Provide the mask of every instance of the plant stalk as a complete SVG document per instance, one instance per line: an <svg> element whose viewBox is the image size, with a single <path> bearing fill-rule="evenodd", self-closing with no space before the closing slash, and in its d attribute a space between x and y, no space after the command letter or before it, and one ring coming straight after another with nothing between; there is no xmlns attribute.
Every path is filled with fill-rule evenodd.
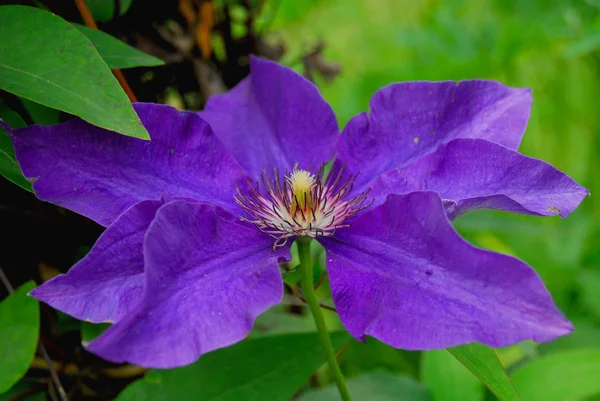
<svg viewBox="0 0 600 401"><path fill-rule="evenodd" d="M334 377L335 382L342 400L345 401L352 401L345 380L338 364L321 309L313 285L313 266L310 249L312 238L308 237L298 237L296 241L298 249L298 253L300 261L301 283L304 296L313 316L318 332L318 336L324 351L326 358Z"/></svg>

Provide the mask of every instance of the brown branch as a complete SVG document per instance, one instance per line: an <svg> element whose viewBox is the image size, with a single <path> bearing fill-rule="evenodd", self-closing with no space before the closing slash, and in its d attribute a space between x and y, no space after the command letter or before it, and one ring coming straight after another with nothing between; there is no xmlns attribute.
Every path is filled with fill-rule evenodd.
<svg viewBox="0 0 600 401"><path fill-rule="evenodd" d="M99 370L90 371L84 370L79 370L78 366L73 363L65 363L58 361L51 361L54 369L68 376L77 376L96 377L98 373L106 377L123 379L124 378L131 378L140 376L147 372L147 369L139 366L126 364L121 366L108 368L103 368ZM39 357L35 357L30 367L34 369L47 370L49 365Z"/></svg>
<svg viewBox="0 0 600 401"><path fill-rule="evenodd" d="M75 0L75 3L80 13L85 25L93 29L98 30L98 27L95 21L84 0ZM132 90L121 71L118 69L113 69L112 71L115 77L132 103L138 101L135 95Z"/></svg>

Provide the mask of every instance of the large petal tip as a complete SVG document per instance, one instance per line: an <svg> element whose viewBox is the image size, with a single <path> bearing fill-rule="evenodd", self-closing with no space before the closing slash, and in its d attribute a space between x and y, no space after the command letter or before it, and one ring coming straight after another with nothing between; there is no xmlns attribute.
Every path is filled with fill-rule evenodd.
<svg viewBox="0 0 600 401"><path fill-rule="evenodd" d="M512 88L495 81L472 80L432 82L423 81L395 83L382 88L375 93L370 102L370 112L361 114L350 121L344 129L338 145L339 152L338 159L343 163L352 167L354 173L360 171L362 176L356 184L365 185L386 171L405 166L411 162L432 152L442 144L457 138L482 138L501 144L512 149L518 148L529 119L532 101L531 90L524 88Z"/></svg>
<svg viewBox="0 0 600 401"><path fill-rule="evenodd" d="M233 199L236 180L244 176L245 172L227 151L213 133L208 124L195 113L179 111L171 106L143 103L135 103L134 108L153 140L147 141L121 135L92 125L77 118L54 126L33 126L11 131L17 160L27 178L36 179L33 185L34 192L41 199L64 207L86 216L107 227L124 211L137 202L148 199L158 199L165 190L174 196L191 197L213 202L231 210L238 209Z"/></svg>
<svg viewBox="0 0 600 401"><path fill-rule="evenodd" d="M280 171L291 170L297 162L301 169L315 168L335 157L335 148L339 135L339 130L335 116L331 107L321 95L314 84L293 70L270 60L250 57L250 75L227 93L211 97L205 108L200 114L209 123L216 134L238 161L254 179L259 179L264 170L271 171L276 168Z"/></svg>
<svg viewBox="0 0 600 401"><path fill-rule="evenodd" d="M105 230L96 242L89 253L65 274L58 275L30 292L35 298L50 305L54 308L81 320L86 320L96 323L121 320L139 302L142 296L144 263L143 256L143 240L147 230L154 218L157 211L165 202L148 200L137 203L122 214Z"/></svg>
<svg viewBox="0 0 600 401"><path fill-rule="evenodd" d="M35 288L28 293L28 295L33 297L39 301L51 304L47 301L51 301L56 295L56 291L53 291L51 282L59 277L64 275L59 275Z"/></svg>
<svg viewBox="0 0 600 401"><path fill-rule="evenodd" d="M504 346L528 339L543 342L570 333L572 326L554 304L550 295L534 270L518 259L473 247L461 238L452 227L445 214L441 199L434 192L415 192L407 195L390 195L384 204L360 216L349 229L339 231L334 238L321 239L327 250L328 269L334 300L344 326L355 337L362 340L367 334L395 347L414 350L438 349L478 341L495 347Z"/></svg>
<svg viewBox="0 0 600 401"><path fill-rule="evenodd" d="M255 318L283 297L283 285L277 262L278 258L284 256L289 250L272 251L272 239L240 221L224 210L212 205L174 201L160 208L144 239L146 284L143 297L137 308L88 345L87 350L113 362L127 362L154 368L170 368L190 364L207 352L230 345L243 339L252 328Z"/></svg>
<svg viewBox="0 0 600 401"><path fill-rule="evenodd" d="M461 139L453 140L440 146L437 150L411 163L407 166L383 173L371 186L371 195L377 204L382 204L389 193L409 193L413 191L437 191L444 202L448 216L453 219L473 209L493 209L511 212L545 216L559 215L565 217L575 210L590 192L567 175L544 161L526 156L493 142L483 139Z"/></svg>

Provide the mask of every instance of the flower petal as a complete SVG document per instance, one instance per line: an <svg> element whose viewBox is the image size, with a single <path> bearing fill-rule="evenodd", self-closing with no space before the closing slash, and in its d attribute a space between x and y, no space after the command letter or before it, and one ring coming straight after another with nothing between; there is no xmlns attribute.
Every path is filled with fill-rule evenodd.
<svg viewBox="0 0 600 401"><path fill-rule="evenodd" d="M535 215L560 215L566 218L590 192L575 182L570 177L541 160L531 158L492 142L480 139L457 139L440 146L436 151L404 167L384 173L373 183L369 194L374 200L375 205L384 203L388 194L398 194L416 191L437 191L445 203L448 215L452 219L470 210L486 208Z"/></svg>
<svg viewBox="0 0 600 401"><path fill-rule="evenodd" d="M211 96L204 111L199 114L208 121L215 132L228 149L253 178L257 179L265 168L270 173L275 166L282 172L292 169L296 162L303 169L317 169L325 162L334 157L336 142L339 136L339 129L332 109L319 93L315 85L292 70L271 61L250 57L251 74L228 93Z"/></svg>
<svg viewBox="0 0 600 401"><path fill-rule="evenodd" d="M139 201L149 199L159 199L162 193L166 192L173 196L188 197L209 201L232 210L237 210L234 199L236 179L244 175L243 170L228 153L206 123L194 113L178 111L170 106L138 103L134 106L152 141L145 141L117 134L91 125L79 119L53 126L34 126L14 131L12 135L17 157L25 176L34 181L33 188L39 198L62 206L84 215L106 226L125 210Z"/></svg>
<svg viewBox="0 0 600 401"><path fill-rule="evenodd" d="M471 80L473 81L419 82L397 83L383 88L376 92L370 103L370 113L359 114L348 123L340 138L338 160L353 173L361 172L357 183L358 189L362 188L381 173L402 166L435 150L439 145L457 138L479 138L491 140L512 149L517 149L529 118L532 99L530 89L508 87L493 81Z"/></svg>
<svg viewBox="0 0 600 401"><path fill-rule="evenodd" d="M115 220L100 237L88 255L71 268L67 274L59 275L33 290L31 295L57 309L79 319L94 322L117 322L141 300L144 281L143 239L148 228L163 201L146 200L134 205Z"/></svg>
<svg viewBox="0 0 600 401"><path fill-rule="evenodd" d="M289 250L272 251L273 239L241 221L221 208L206 204L193 204L182 201L173 201L162 207L148 230L144 244L146 284L142 301L133 311L90 344L88 350L106 359L116 362L128 362L148 367L169 368L194 362L200 355L242 340L251 329L255 318L282 298L282 280L277 263L280 256Z"/></svg>
<svg viewBox="0 0 600 401"><path fill-rule="evenodd" d="M433 192L416 192L406 195L390 195L386 203L364 214L348 230L340 229L334 237L320 239L327 250L328 269L334 300L342 322L351 334L361 340L368 334L394 347L414 350L438 349L471 342L480 342L495 347L505 346L523 340L548 341L572 331L572 326L555 307L549 294L533 269L515 258L476 248L464 241L453 229L445 215L440 198Z"/></svg>

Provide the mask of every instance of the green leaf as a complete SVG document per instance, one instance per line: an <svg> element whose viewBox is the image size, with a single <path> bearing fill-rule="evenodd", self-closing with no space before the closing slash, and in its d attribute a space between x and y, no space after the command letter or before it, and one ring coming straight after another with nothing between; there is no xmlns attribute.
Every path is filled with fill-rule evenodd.
<svg viewBox="0 0 600 401"><path fill-rule="evenodd" d="M36 124L45 125L54 125L60 123L60 112L57 110L23 98L20 99L20 100L32 119Z"/></svg>
<svg viewBox="0 0 600 401"><path fill-rule="evenodd" d="M95 20L99 22L104 22L112 20L115 14L115 8L116 0L84 0L87 6ZM134 0L122 0L118 3L120 3L119 15L123 15L129 8Z"/></svg>
<svg viewBox="0 0 600 401"><path fill-rule="evenodd" d="M121 69L145 66L155 66L164 65L163 61L155 57L146 54L110 35L104 32L81 25L77 24L72 24L84 34L93 44L102 58L111 69Z"/></svg>
<svg viewBox="0 0 600 401"><path fill-rule="evenodd" d="M516 387L524 400L531 401L555 401L576 400L600 393L600 349L594 348L573 350L554 353L533 361L514 372L511 376Z"/></svg>
<svg viewBox="0 0 600 401"><path fill-rule="evenodd" d="M54 14L33 7L19 6L0 6L0 88L43 105L73 114L95 125L130 136L149 140L149 135L141 123L130 102L110 70L89 40L70 24Z"/></svg>
<svg viewBox="0 0 600 401"><path fill-rule="evenodd" d="M264 337L246 340L230 347L217 350L201 357L195 364L171 370L152 370L142 379L130 385L117 397L117 401L172 400L217 401L264 401L288 401L307 380L325 361L321 345L315 333L306 333ZM350 336L345 332L335 332L330 334L335 348L339 348Z"/></svg>
<svg viewBox="0 0 600 401"><path fill-rule="evenodd" d="M421 357L421 353L416 351L408 351L394 348L372 337L367 337L364 343L353 340L344 355L343 371L345 375L354 376L382 369L398 374L412 377L416 379L419 376L418 367Z"/></svg>
<svg viewBox="0 0 600 401"><path fill-rule="evenodd" d="M520 397L510 379L507 375L496 353L493 349L482 344L474 343L447 349L452 355L468 369L502 401L520 401Z"/></svg>
<svg viewBox="0 0 600 401"><path fill-rule="evenodd" d="M39 384L33 383L26 383L22 381L12 387L11 389L4 393L0 394L0 401L12 401L16 400L23 401L46 401L45 390L44 386L40 388Z"/></svg>
<svg viewBox="0 0 600 401"><path fill-rule="evenodd" d="M432 399L426 387L411 378L387 372L374 372L346 380L351 395L354 400L400 401L429 401ZM337 401L341 400L337 389L334 385L329 385L320 389L308 392L297 398L297 401Z"/></svg>
<svg viewBox="0 0 600 401"><path fill-rule="evenodd" d="M421 365L422 380L432 392L436 401L482 401L484 394L484 388L481 382L477 378L449 353L444 350L434 350L423 353L423 359Z"/></svg>
<svg viewBox="0 0 600 401"><path fill-rule="evenodd" d="M0 362L0 393L7 391L26 373L34 357L38 341L39 327L39 309L38 302L33 298L27 295L36 285L32 280L24 284L0 303Z"/></svg>
<svg viewBox="0 0 600 401"><path fill-rule="evenodd" d="M81 324L80 331L81 339L83 343L89 343L103 333L107 329L111 326L111 324L105 323L94 324L86 321L82 321Z"/></svg>
<svg viewBox="0 0 600 401"><path fill-rule="evenodd" d="M24 177L16 159L12 141L8 132L0 125L0 175L17 185L26 190L32 192L31 183ZM0 120L4 121L14 128L18 128L27 126L19 114L8 108L2 100L0 100Z"/></svg>
<svg viewBox="0 0 600 401"><path fill-rule="evenodd" d="M299 268L295 268L295 269L288 271L282 273L282 278L285 284L287 284L291 286L298 284L301 278L301 273Z"/></svg>
<svg viewBox="0 0 600 401"><path fill-rule="evenodd" d="M272 307L257 318L254 325L254 328L250 334L250 338L254 338L267 336L296 333L314 333L316 330L315 322L310 313L306 313L301 315L293 314L289 313L285 305L280 304Z"/></svg>

